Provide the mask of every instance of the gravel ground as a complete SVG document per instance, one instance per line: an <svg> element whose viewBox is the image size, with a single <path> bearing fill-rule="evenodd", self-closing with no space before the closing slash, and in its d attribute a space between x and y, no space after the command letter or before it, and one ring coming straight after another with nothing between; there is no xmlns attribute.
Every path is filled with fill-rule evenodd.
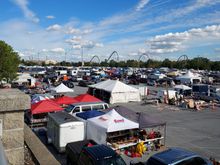
<svg viewBox="0 0 220 165"><path fill-rule="evenodd" d="M216 107L215 110L208 109L204 109L200 111L197 111L182 109L178 107L162 104L157 105L143 104L143 102L130 102L132 103L116 104L110 106L121 105L127 107L132 110L138 112L145 112L150 115L157 117L167 122L166 141L166 147L180 147L199 153L199 154L208 158L212 156L217 159L215 160L220 160L220 114L220 108ZM65 164L65 154L57 154L53 146L48 146L49 149L62 164ZM76 85L74 89L74 93L71 95L74 96L87 92L87 88L83 87L80 87ZM134 159L134 161L146 161L150 154L145 154L142 158ZM122 155L128 165L130 161L132 160L124 155ZM158 90L158 88L150 87L150 90ZM41 137L42 141L45 142L44 137Z"/></svg>

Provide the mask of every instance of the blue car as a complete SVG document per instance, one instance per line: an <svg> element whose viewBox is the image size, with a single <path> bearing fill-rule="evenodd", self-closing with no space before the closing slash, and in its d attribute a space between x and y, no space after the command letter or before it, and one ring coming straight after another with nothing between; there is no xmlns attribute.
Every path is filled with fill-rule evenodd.
<svg viewBox="0 0 220 165"><path fill-rule="evenodd" d="M155 154L149 158L146 164L147 165L212 165L212 164L208 159L204 158L193 152L185 150L186 149L176 148L171 148L169 149L159 153Z"/></svg>

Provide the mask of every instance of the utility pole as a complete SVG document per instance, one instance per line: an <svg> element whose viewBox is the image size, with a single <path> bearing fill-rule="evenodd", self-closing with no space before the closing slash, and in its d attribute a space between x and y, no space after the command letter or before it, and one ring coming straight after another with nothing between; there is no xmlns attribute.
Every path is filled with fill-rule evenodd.
<svg viewBox="0 0 220 165"><path fill-rule="evenodd" d="M84 61L83 52L84 54L83 50L83 46L81 47L81 51L82 63L82 68L84 65Z"/></svg>
<svg viewBox="0 0 220 165"><path fill-rule="evenodd" d="M40 62L39 53L40 53L38 50L38 65Z"/></svg>

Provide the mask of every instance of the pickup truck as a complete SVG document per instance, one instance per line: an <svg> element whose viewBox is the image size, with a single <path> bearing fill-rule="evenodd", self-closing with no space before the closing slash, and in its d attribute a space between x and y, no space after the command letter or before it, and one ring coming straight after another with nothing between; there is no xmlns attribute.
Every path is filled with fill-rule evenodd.
<svg viewBox="0 0 220 165"><path fill-rule="evenodd" d="M107 146L103 145L99 145L95 142L92 140L86 140L82 141L68 143L66 146L67 164L68 165L126 165L126 164L122 158L113 150Z"/></svg>

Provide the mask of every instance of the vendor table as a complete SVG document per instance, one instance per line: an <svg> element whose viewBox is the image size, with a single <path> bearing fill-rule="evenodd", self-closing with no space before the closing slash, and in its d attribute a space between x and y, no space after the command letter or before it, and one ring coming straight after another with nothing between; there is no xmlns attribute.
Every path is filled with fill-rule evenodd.
<svg viewBox="0 0 220 165"><path fill-rule="evenodd" d="M139 141L134 143L134 142L123 144L118 144L118 147L116 148L112 147L112 144L111 143L107 143L108 147L109 146L114 150L116 150L126 148L132 146L134 146L141 142L147 143L145 142L150 142L163 139L165 137L161 137L159 138L150 139L142 140L137 140Z"/></svg>

